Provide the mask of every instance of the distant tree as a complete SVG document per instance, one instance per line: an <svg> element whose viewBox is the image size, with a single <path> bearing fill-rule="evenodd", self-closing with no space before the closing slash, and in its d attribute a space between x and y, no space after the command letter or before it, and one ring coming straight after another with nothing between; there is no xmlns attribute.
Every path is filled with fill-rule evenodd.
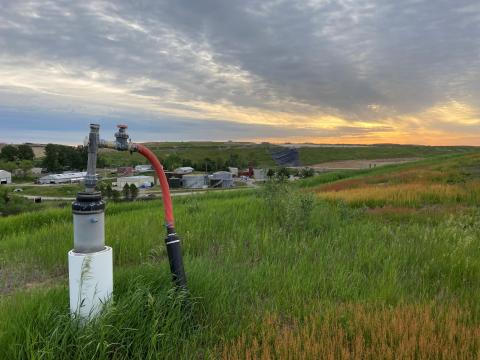
<svg viewBox="0 0 480 360"><path fill-rule="evenodd" d="M192 168L194 167L191 159L189 159L183 158L182 161L182 166L185 167L192 167Z"/></svg>
<svg viewBox="0 0 480 360"><path fill-rule="evenodd" d="M276 175L277 179L281 181L282 181L288 178L289 176L289 172L287 168L283 167L279 169Z"/></svg>
<svg viewBox="0 0 480 360"><path fill-rule="evenodd" d="M53 144L47 144L45 148L45 156L43 161L43 165L47 168L48 171L54 171L58 170L60 166L58 156L58 152L57 145Z"/></svg>
<svg viewBox="0 0 480 360"><path fill-rule="evenodd" d="M215 170L218 171L226 169L229 166L227 166L225 161L221 158L219 156L216 160L215 165Z"/></svg>
<svg viewBox="0 0 480 360"><path fill-rule="evenodd" d="M226 162L226 167L241 167L241 162L239 154L233 153L229 155L229 157Z"/></svg>
<svg viewBox="0 0 480 360"><path fill-rule="evenodd" d="M72 169L81 170L86 168L88 156L88 149L83 146L74 147L54 144L48 144L45 149L45 156L43 164L49 171L60 171L66 169ZM104 166L105 162L99 155L97 161L97 167L101 167Z"/></svg>
<svg viewBox="0 0 480 360"><path fill-rule="evenodd" d="M111 197L113 201L118 201L120 198L120 192L117 190L114 189L113 188L112 193Z"/></svg>
<svg viewBox="0 0 480 360"><path fill-rule="evenodd" d="M267 174L266 174L269 179L270 179L275 175L275 171L274 170L270 168L269 170L268 168Z"/></svg>
<svg viewBox="0 0 480 360"><path fill-rule="evenodd" d="M6 204L8 204L10 200L10 193L9 195L10 190L6 188L1 190L1 200Z"/></svg>
<svg viewBox="0 0 480 360"><path fill-rule="evenodd" d="M96 189L98 191L101 193L102 197L106 196L106 192L105 189L106 191L105 184L102 182L97 182Z"/></svg>
<svg viewBox="0 0 480 360"><path fill-rule="evenodd" d="M11 172L16 168L17 168L17 164L14 162L4 161L0 161L0 169L5 170Z"/></svg>
<svg viewBox="0 0 480 360"><path fill-rule="evenodd" d="M164 167L168 170L174 170L174 169L179 167L182 166L183 161L180 157L180 156L174 153L169 155L168 155L163 162Z"/></svg>
<svg viewBox="0 0 480 360"><path fill-rule="evenodd" d="M138 194L138 189L135 184L131 184L130 187L130 198L133 200L137 198Z"/></svg>
<svg viewBox="0 0 480 360"><path fill-rule="evenodd" d="M17 214L28 209L32 202L26 199L20 196L11 196L11 191L9 188L1 189L0 187L0 215L6 215Z"/></svg>
<svg viewBox="0 0 480 360"><path fill-rule="evenodd" d="M0 156L3 159L7 161L14 161L18 159L18 149L16 146L12 145L6 145L1 149Z"/></svg>
<svg viewBox="0 0 480 360"><path fill-rule="evenodd" d="M200 170L210 172L215 170L216 166L216 162L215 162L209 158L205 158L202 165L204 167Z"/></svg>
<svg viewBox="0 0 480 360"><path fill-rule="evenodd" d="M105 195L108 197L106 198L111 198L112 196L113 191L110 183L106 183L108 184L105 187Z"/></svg>
<svg viewBox="0 0 480 360"><path fill-rule="evenodd" d="M130 197L130 188L128 184L125 184L122 190L122 191L124 198L125 199L129 199Z"/></svg>
<svg viewBox="0 0 480 360"><path fill-rule="evenodd" d="M300 176L303 178L311 177L315 175L315 173L314 169L310 168L303 168L300 173Z"/></svg>
<svg viewBox="0 0 480 360"><path fill-rule="evenodd" d="M18 167L22 170L22 176L24 176L24 177L28 174L29 170L31 170L33 166L33 162L30 160L23 160L18 163Z"/></svg>
<svg viewBox="0 0 480 360"><path fill-rule="evenodd" d="M27 144L23 144L18 146L18 158L21 160L30 160L30 161L34 160L34 154L33 150L31 146Z"/></svg>

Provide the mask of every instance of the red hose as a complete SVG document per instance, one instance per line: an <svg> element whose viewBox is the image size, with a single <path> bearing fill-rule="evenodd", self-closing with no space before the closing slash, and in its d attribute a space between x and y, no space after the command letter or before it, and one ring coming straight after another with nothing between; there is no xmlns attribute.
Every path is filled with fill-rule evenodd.
<svg viewBox="0 0 480 360"><path fill-rule="evenodd" d="M142 155L147 158L155 170L160 182L164 207L165 217L167 228L172 227L173 229L174 223L173 208L170 194L168 182L164 172L163 167L158 159L154 153L146 147L140 144L135 145L137 151Z"/></svg>

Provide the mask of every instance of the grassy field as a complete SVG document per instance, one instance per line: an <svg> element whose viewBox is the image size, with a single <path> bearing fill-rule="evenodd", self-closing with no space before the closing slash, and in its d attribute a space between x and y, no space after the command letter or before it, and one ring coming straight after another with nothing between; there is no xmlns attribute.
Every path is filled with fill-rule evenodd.
<svg viewBox="0 0 480 360"><path fill-rule="evenodd" d="M480 203L480 157L477 153L465 156L454 156L442 161L424 161L421 166L417 165L406 165L394 172L389 171L379 172L363 177L339 181L321 186L316 189L319 196L325 199L340 199L355 207L367 206L371 208L388 206L397 207L419 207L443 205L475 206Z"/></svg>
<svg viewBox="0 0 480 360"><path fill-rule="evenodd" d="M378 145L376 146L346 147L299 147L300 164L305 165L312 165L329 161L363 159L381 159L417 157L427 157L460 153L468 153L478 151L474 147L449 147L402 145ZM247 164L251 162L257 166L270 167L275 165L269 153L277 146L268 144L201 142L177 142L173 143L153 143L147 144L162 160L171 154L175 154L182 158L190 160L194 163L202 163L206 157L214 161L218 159L225 161L232 155L238 155L241 162ZM100 152L108 166L135 165L145 163L145 159L137 154L124 153L105 149Z"/></svg>
<svg viewBox="0 0 480 360"><path fill-rule="evenodd" d="M207 158L216 161L219 159L224 162L232 155L238 155L240 162L246 165L250 162L259 166L273 166L275 165L270 155L270 145L259 145L243 143L188 142L183 143L155 143L145 144L152 150L153 150L160 159L164 159L170 155L174 154L183 159L187 159L195 163L201 163ZM145 160L141 155L137 154L124 153L116 151L102 150L101 155L109 166L119 166L128 165L130 166L145 163Z"/></svg>
<svg viewBox="0 0 480 360"><path fill-rule="evenodd" d="M5 187L12 190L19 188L23 190L15 194L20 195L37 195L59 197L75 197L78 191L82 190L84 188L79 184L64 184L58 185L44 185L40 186L36 185L23 185L21 186L17 185Z"/></svg>
<svg viewBox="0 0 480 360"><path fill-rule="evenodd" d="M466 154L430 159L412 164L395 165L357 172L349 171L324 174L293 185L271 183L261 189L227 193L215 193L174 199L177 228L182 240L190 294L172 292L163 237L161 204L157 201L107 204L106 242L114 248L115 278L114 304L94 323L83 326L69 319L66 256L73 243L71 214L68 209L53 209L0 219L0 351L1 359L144 359L213 358L236 359L302 358L405 358L458 359L480 357L480 235L478 206L480 154Z"/></svg>

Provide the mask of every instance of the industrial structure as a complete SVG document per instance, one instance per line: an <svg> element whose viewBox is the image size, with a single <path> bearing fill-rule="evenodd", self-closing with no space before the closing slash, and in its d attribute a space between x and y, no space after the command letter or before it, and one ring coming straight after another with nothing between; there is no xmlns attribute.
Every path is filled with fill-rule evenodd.
<svg viewBox="0 0 480 360"><path fill-rule="evenodd" d="M191 167L179 167L174 170L174 174L179 175L189 174L193 172L195 170Z"/></svg>
<svg viewBox="0 0 480 360"><path fill-rule="evenodd" d="M12 174L9 172L5 170L0 170L0 184L10 184L12 181Z"/></svg>
<svg viewBox="0 0 480 360"><path fill-rule="evenodd" d="M136 165L135 168L135 172L140 173L153 171L152 166L148 164L144 165Z"/></svg>
<svg viewBox="0 0 480 360"><path fill-rule="evenodd" d="M133 176L134 174L134 168L130 166L125 166L123 167L118 167L116 171L118 177L124 177Z"/></svg>
<svg viewBox="0 0 480 360"><path fill-rule="evenodd" d="M238 176L239 174L239 169L236 167L228 167L229 172L234 176Z"/></svg>
<svg viewBox="0 0 480 360"><path fill-rule="evenodd" d="M74 183L78 183L85 180L87 173L88 172L68 172L70 173L54 174L47 175L38 179L38 183L41 184L59 184Z"/></svg>
<svg viewBox="0 0 480 360"><path fill-rule="evenodd" d="M234 186L233 174L231 172L223 171L218 171L209 176L209 183L210 187L218 188L230 188Z"/></svg>
<svg viewBox="0 0 480 360"><path fill-rule="evenodd" d="M182 184L184 188L199 189L208 187L209 180L208 179L208 175L200 174L190 174L188 175L184 175L182 178Z"/></svg>
<svg viewBox="0 0 480 360"><path fill-rule="evenodd" d="M259 168L261 169L253 169L253 176L256 181L265 181L268 179L267 174L267 170L265 169Z"/></svg>
<svg viewBox="0 0 480 360"><path fill-rule="evenodd" d="M71 314L83 320L87 320L97 316L111 300L113 291L113 263L112 248L105 245L105 225L104 212L105 206L100 193L95 189L97 184L96 165L98 148L103 147L123 151L137 152L147 158L155 170L160 182L164 207L167 235L165 240L172 278L177 288L186 289L186 281L180 244L180 240L176 233L174 225L173 207L171 199L167 180L161 164L153 152L141 144L130 143L125 125L119 125L119 129L115 136L115 141L99 140L99 125L91 123L88 141L88 155L87 172L85 176L85 190L77 194L76 200L72 205L74 229L74 247L68 254L70 310Z"/></svg>

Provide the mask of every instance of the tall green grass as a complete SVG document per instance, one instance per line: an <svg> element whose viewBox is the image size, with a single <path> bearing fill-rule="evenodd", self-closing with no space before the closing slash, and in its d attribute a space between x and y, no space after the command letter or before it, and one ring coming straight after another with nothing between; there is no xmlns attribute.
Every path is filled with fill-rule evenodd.
<svg viewBox="0 0 480 360"><path fill-rule="evenodd" d="M374 310L404 304L455 304L470 310L469 322L478 323L478 295L480 288L479 211L453 217L445 216L439 221L419 221L412 215L400 222L385 222L366 214L364 209L354 209L340 202L324 202L285 184L271 184L259 192L214 193L174 199L178 232L181 236L190 294L191 307L186 310L171 287L167 258L164 246L163 214L159 201L107 204L106 241L114 250L115 278L114 305L95 323L82 328L69 319L66 280L66 255L73 243L70 211L57 209L0 219L0 253L2 282L10 278L9 294L0 299L0 354L5 358L57 359L61 358L82 359L91 358L120 359L217 357L222 343L232 341L246 332L254 336L264 317L271 313L301 319L345 303L367 304ZM35 281L41 284L28 291L24 288ZM42 285L41 281L55 277L57 282Z"/></svg>

